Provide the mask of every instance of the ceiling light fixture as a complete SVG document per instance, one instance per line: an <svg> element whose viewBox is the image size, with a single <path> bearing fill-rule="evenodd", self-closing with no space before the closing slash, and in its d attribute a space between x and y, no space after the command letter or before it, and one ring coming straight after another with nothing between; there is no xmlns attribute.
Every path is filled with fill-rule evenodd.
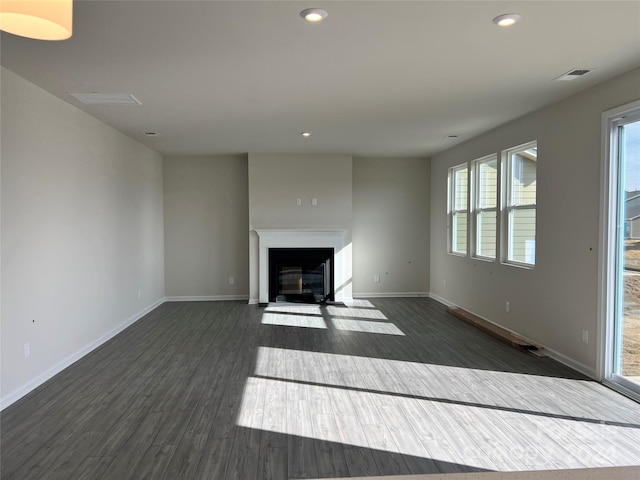
<svg viewBox="0 0 640 480"><path fill-rule="evenodd" d="M0 5L0 30L16 35L33 39L54 41L65 40L72 36L73 0L1 0Z"/></svg>
<svg viewBox="0 0 640 480"><path fill-rule="evenodd" d="M505 14L497 16L493 19L493 23L501 27L507 27L512 25L519 21L521 18L520 14L510 13L509 14Z"/></svg>
<svg viewBox="0 0 640 480"><path fill-rule="evenodd" d="M301 135L306 138L309 138L311 136L311 132L302 132Z"/></svg>
<svg viewBox="0 0 640 480"><path fill-rule="evenodd" d="M324 10L316 8L310 8L304 10L300 12L300 15L307 21L312 23L319 22L323 20L327 17L328 13Z"/></svg>

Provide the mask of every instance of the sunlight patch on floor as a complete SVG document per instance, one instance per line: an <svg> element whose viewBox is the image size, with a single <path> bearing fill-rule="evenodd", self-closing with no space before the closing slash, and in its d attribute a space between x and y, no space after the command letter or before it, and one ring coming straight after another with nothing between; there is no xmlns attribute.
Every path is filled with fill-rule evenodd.
<svg viewBox="0 0 640 480"><path fill-rule="evenodd" d="M639 461L640 452L615 450L597 451L589 445L602 445L599 439L625 437L628 445L640 445L640 430L615 426L587 423L523 413L477 407L462 404L441 402L382 393L377 393L265 378L249 377L246 383L243 400L237 420L238 426L338 443L493 470L507 471L631 465Z"/></svg>
<svg viewBox="0 0 640 480"><path fill-rule="evenodd" d="M354 308L336 305L327 305L324 309L325 312L331 316L346 317L353 317L363 319L383 320L387 320L386 315L378 309L364 308Z"/></svg>
<svg viewBox="0 0 640 480"><path fill-rule="evenodd" d="M290 313L295 314L322 315L321 306L316 304L301 304L284 303L280 304L274 304L264 307L264 312Z"/></svg>
<svg viewBox="0 0 640 480"><path fill-rule="evenodd" d="M352 299L344 303L349 307L370 308L376 308L374 304L370 301L366 299L359 299L355 298L357 299Z"/></svg>
<svg viewBox="0 0 640 480"><path fill-rule="evenodd" d="M262 324L269 325L290 326L294 327L326 329L327 326L323 318L318 316L305 315L297 314L273 313L265 312L262 317Z"/></svg>
<svg viewBox="0 0 640 480"><path fill-rule="evenodd" d="M376 309L351 308L338 306L300 305L282 304L265 307L261 322L265 325L273 325L293 327L326 329L333 328L337 330L376 334L404 336L403 332L393 323L386 321L387 317L383 313Z"/></svg>
<svg viewBox="0 0 640 480"><path fill-rule="evenodd" d="M599 422L640 424L640 408L634 418L622 417L613 413L602 414L608 410L602 407L603 391L607 388L595 382L544 376L413 362L270 347L259 347L257 354L254 375L297 382L315 382L333 386L386 393L392 393L438 400L442 402L463 402L469 404L563 417L572 417ZM577 400L569 404L556 400L565 396ZM632 400L622 398L618 400L635 406Z"/></svg>
<svg viewBox="0 0 640 480"><path fill-rule="evenodd" d="M362 303L359 300L357 304L349 303L353 306L325 304L327 305L311 304L295 304L291 303L271 304L263 308L265 312L294 313L314 315L348 317L377 320L387 320L386 316L383 312L376 308L369 302Z"/></svg>
<svg viewBox="0 0 640 480"><path fill-rule="evenodd" d="M404 336L404 333L396 326L392 323L388 322L379 322L360 320L336 318L331 318L330 321L334 328L338 330L358 332L372 333L390 335L397 335Z"/></svg>

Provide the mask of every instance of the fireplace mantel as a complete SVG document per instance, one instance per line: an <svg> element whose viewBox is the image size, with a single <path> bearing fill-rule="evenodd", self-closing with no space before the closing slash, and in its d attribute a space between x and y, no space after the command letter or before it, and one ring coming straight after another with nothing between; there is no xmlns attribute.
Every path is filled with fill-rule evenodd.
<svg viewBox="0 0 640 480"><path fill-rule="evenodd" d="M350 294L345 295L345 286L349 287L347 292L351 291L350 285L351 277L351 259L350 244L346 245L347 230L337 229L333 230L301 229L255 229L258 238L259 254L259 278L259 303L266 304L269 300L269 282L268 277L269 259L269 248L334 248L334 268L335 302L349 301Z"/></svg>

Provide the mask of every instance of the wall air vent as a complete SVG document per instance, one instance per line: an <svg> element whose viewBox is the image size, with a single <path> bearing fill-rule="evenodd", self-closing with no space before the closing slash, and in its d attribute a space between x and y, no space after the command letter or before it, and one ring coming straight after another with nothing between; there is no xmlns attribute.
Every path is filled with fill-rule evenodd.
<svg viewBox="0 0 640 480"><path fill-rule="evenodd" d="M143 105L140 101L131 94L96 93L70 93L70 95L85 104L92 105Z"/></svg>
<svg viewBox="0 0 640 480"><path fill-rule="evenodd" d="M568 72L560 76L555 78L554 81L571 81L584 76L588 74L594 70L592 69L573 69Z"/></svg>

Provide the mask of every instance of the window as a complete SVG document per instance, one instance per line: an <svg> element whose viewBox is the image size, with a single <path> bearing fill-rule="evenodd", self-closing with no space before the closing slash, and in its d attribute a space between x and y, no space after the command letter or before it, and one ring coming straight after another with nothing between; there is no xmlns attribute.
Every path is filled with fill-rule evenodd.
<svg viewBox="0 0 640 480"><path fill-rule="evenodd" d="M506 151L504 159L504 173L505 191L504 214L506 241L507 248L505 262L519 264L523 266L535 266L536 240L536 178L537 156L537 142L532 142Z"/></svg>
<svg viewBox="0 0 640 480"><path fill-rule="evenodd" d="M632 273L636 266L635 254L640 243L639 218L637 213L640 189L640 100L603 112L602 119L603 167L601 171L601 221L600 240L602 253L599 262L599 304L598 320L604 329L601 336L598 375L608 385L640 401L640 372L638 361L637 336L634 331L637 320L637 306L640 301L635 285L637 278Z"/></svg>
<svg viewBox="0 0 640 480"><path fill-rule="evenodd" d="M468 166L466 164L453 167L449 170L449 248L451 253L466 255L467 251L468 237Z"/></svg>
<svg viewBox="0 0 640 480"><path fill-rule="evenodd" d="M535 266L536 256L537 141L503 151L500 162L497 154L492 154L461 165L451 167L448 172L448 253L466 256L468 252L472 257L493 262L498 258L504 263L529 268Z"/></svg>
<svg viewBox="0 0 640 480"><path fill-rule="evenodd" d="M480 258L495 259L496 255L498 188L498 166L497 155L494 154L472 162L473 192L473 230L475 242L474 247L474 256Z"/></svg>

